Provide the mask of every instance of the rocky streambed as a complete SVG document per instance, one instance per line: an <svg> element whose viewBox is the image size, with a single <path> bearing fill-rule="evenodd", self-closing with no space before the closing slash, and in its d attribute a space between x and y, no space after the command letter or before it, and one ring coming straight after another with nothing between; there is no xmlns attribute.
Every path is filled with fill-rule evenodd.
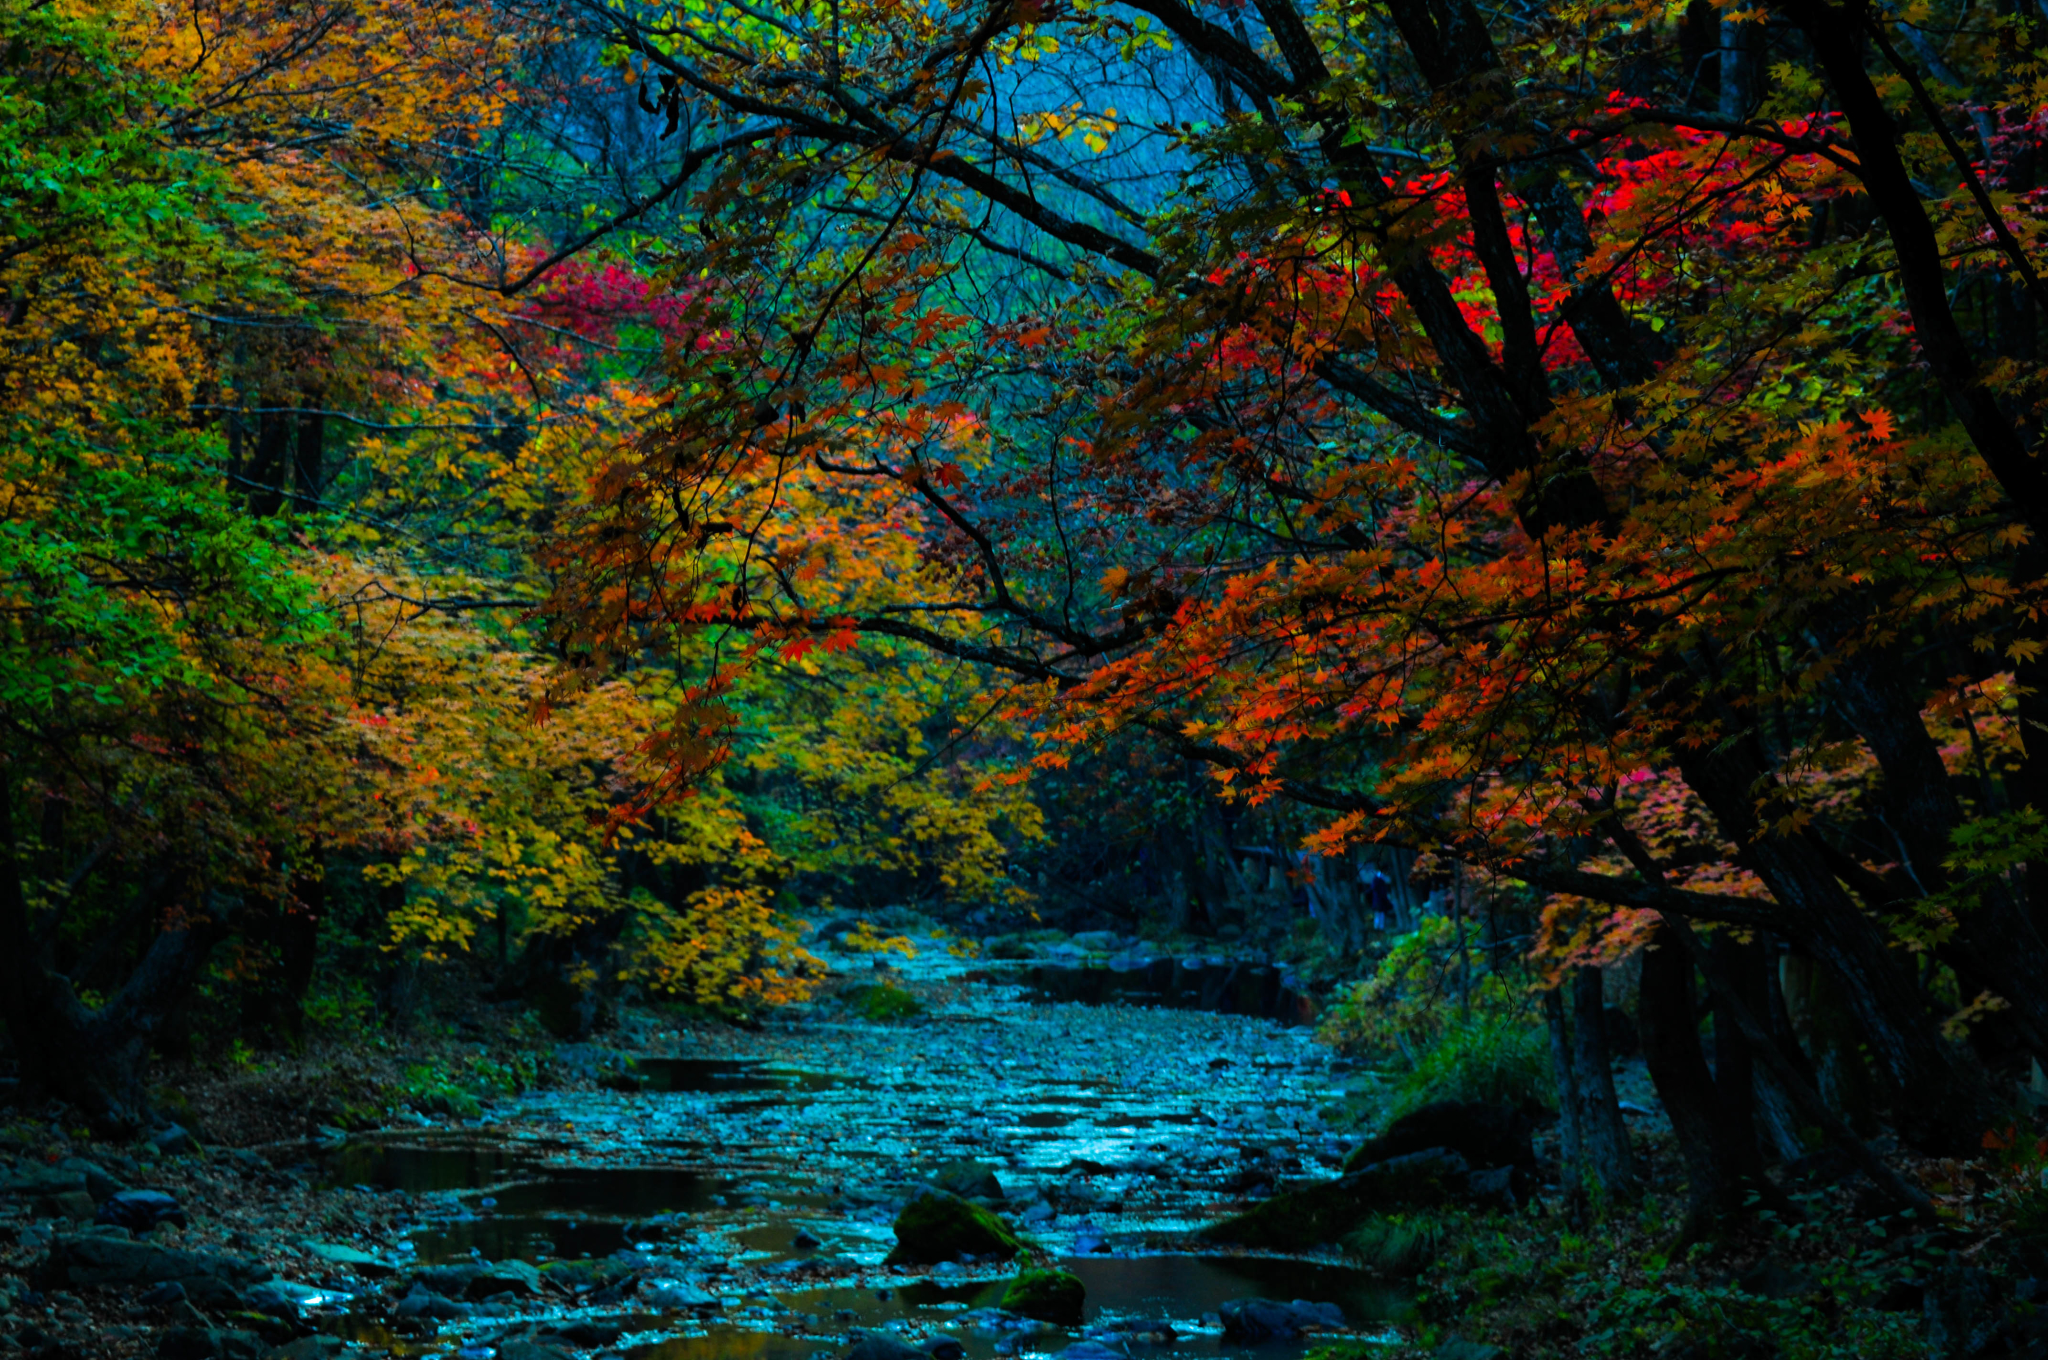
<svg viewBox="0 0 2048 1360"><path fill-rule="evenodd" d="M1098 1360L1255 1355L1285 1360L1331 1338L1392 1339L1406 1302L1335 1257L1245 1253L1206 1242L1199 1232L1284 1184L1335 1174L1350 1145L1323 1117L1342 1078L1306 1029L1263 1016L1214 1013L1170 986L1149 997L1093 981L1110 1005L1051 1000L1045 967L970 964L932 947L890 978L921 1000L921 1014L874 1022L843 1003L791 1008L756 1030L635 1028L628 1052L564 1051L563 1061L603 1067L610 1089L535 1092L497 1104L476 1120L438 1119L296 1150L121 1160L101 1175L165 1187L185 1224L108 1221L108 1195L61 1206L47 1187L21 1222L9 1337L30 1352L259 1357L281 1347L299 1360L346 1351L473 1360L715 1360L984 1360L1020 1354ZM931 1194L988 1211L1029 1247L1035 1266L1071 1274L1084 1292L1045 1307L1011 1292L1019 1268L1009 1248L899 1241L898 1215Z"/></svg>

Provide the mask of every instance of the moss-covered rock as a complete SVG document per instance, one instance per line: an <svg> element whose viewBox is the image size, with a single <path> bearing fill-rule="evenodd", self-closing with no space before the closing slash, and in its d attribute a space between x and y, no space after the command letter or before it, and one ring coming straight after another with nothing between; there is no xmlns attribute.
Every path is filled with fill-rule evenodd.
<svg viewBox="0 0 2048 1360"><path fill-rule="evenodd" d="M1366 1167L1333 1181L1317 1182L1277 1195L1245 1213L1212 1225L1201 1234L1211 1240L1280 1250L1301 1250L1336 1241L1374 1215L1434 1206L1465 1192L1470 1166L1457 1153L1433 1149Z"/></svg>
<svg viewBox="0 0 2048 1360"><path fill-rule="evenodd" d="M931 1185L938 1190L964 1198L984 1202L1002 1200L1005 1196L994 1166L970 1158L945 1163L934 1169L929 1178Z"/></svg>
<svg viewBox="0 0 2048 1360"><path fill-rule="evenodd" d="M1074 1325L1081 1321L1085 1292L1082 1282L1072 1274L1057 1270L1027 1270L1011 1281L1002 1298L999 1306L1006 1311L1041 1321L1061 1325Z"/></svg>
<svg viewBox="0 0 2048 1360"><path fill-rule="evenodd" d="M996 1215L955 1195L927 1191L900 1213L893 1227L898 1242L884 1262L889 1265L918 1264L951 1261L963 1253L973 1256L1013 1256L1024 1250L1023 1244Z"/></svg>

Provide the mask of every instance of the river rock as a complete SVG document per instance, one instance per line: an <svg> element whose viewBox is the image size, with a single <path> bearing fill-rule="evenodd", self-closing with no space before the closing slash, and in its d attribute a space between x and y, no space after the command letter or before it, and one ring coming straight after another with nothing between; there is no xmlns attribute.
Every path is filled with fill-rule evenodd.
<svg viewBox="0 0 2048 1360"><path fill-rule="evenodd" d="M1000 1302L1000 1307L1007 1311L1046 1322L1065 1325L1079 1324L1082 1315L1085 1289L1080 1279L1067 1272L1056 1270L1026 1270L1011 1281Z"/></svg>
<svg viewBox="0 0 2048 1360"><path fill-rule="evenodd" d="M1129 1360L1121 1348L1095 1340L1083 1340L1066 1348L1059 1353L1059 1360Z"/></svg>
<svg viewBox="0 0 2048 1360"><path fill-rule="evenodd" d="M932 1360L927 1352L889 1332L858 1328L853 1328L848 1333L849 1346L840 1354L840 1360Z"/></svg>
<svg viewBox="0 0 2048 1360"><path fill-rule="evenodd" d="M646 1282L641 1287L640 1298L651 1307L664 1310L707 1309L721 1306L720 1298L690 1279L660 1279Z"/></svg>
<svg viewBox="0 0 2048 1360"><path fill-rule="evenodd" d="M86 1191L88 1179L80 1169L25 1162L5 1177L0 1179L0 1194L23 1198L39 1198L69 1191Z"/></svg>
<svg viewBox="0 0 2048 1360"><path fill-rule="evenodd" d="M469 1306L435 1293L416 1281L410 1292L393 1306L392 1315L397 1318L448 1321L469 1317L472 1311Z"/></svg>
<svg viewBox="0 0 2048 1360"><path fill-rule="evenodd" d="M1117 950L1123 943L1123 938L1113 931L1089 931L1078 933L1070 937L1072 944L1080 949L1091 952L1109 952Z"/></svg>
<svg viewBox="0 0 2048 1360"><path fill-rule="evenodd" d="M395 1267L390 1263L372 1254L341 1244L309 1241L303 1244L308 1255L323 1263L369 1277L382 1277L395 1273Z"/></svg>
<svg viewBox="0 0 2048 1360"><path fill-rule="evenodd" d="M542 1277L537 1267L525 1261L509 1260L490 1265L470 1279L465 1290L465 1298L474 1301L505 1294L532 1295L541 1292Z"/></svg>
<svg viewBox="0 0 2048 1360"><path fill-rule="evenodd" d="M626 1330L622 1322L606 1319L579 1318L542 1324L536 1332L536 1340L578 1348L593 1348L609 1346Z"/></svg>
<svg viewBox="0 0 2048 1360"><path fill-rule="evenodd" d="M939 1191L966 1199L992 1201L1002 1200L1005 1196L994 1166L970 1158L947 1162L934 1170L929 1177L930 1184Z"/></svg>
<svg viewBox="0 0 2048 1360"><path fill-rule="evenodd" d="M316 1308L348 1297L340 1291L324 1289L284 1279L273 1279L253 1286L245 1292L244 1303L256 1311L287 1319L296 1318L301 1311Z"/></svg>
<svg viewBox="0 0 2048 1360"><path fill-rule="evenodd" d="M1178 1337L1172 1322L1164 1319L1122 1318L1096 1324L1085 1333L1088 1339L1152 1345L1172 1344Z"/></svg>
<svg viewBox="0 0 2048 1360"><path fill-rule="evenodd" d="M102 1202L124 1190L125 1184L98 1164L82 1158L68 1158L58 1164L60 1168L77 1171L84 1179L84 1187L96 1202Z"/></svg>
<svg viewBox="0 0 2048 1360"><path fill-rule="evenodd" d="M1536 1122L1515 1107L1474 1102L1442 1101L1425 1105L1394 1121L1383 1134L1360 1145L1347 1156L1342 1168L1347 1174L1369 1166L1435 1148L1449 1149L1476 1167L1514 1166L1533 1171L1537 1165L1531 1139Z"/></svg>
<svg viewBox="0 0 2048 1360"><path fill-rule="evenodd" d="M962 1254L1015 1256L1025 1248L996 1215L955 1195L929 1191L908 1205L894 1222L897 1244L885 1260L885 1265L920 1264L952 1260Z"/></svg>
<svg viewBox="0 0 2048 1360"><path fill-rule="evenodd" d="M1285 1191L1248 1211L1202 1230L1205 1238L1254 1247L1301 1249L1335 1240L1373 1214L1432 1207L1467 1192L1470 1167L1459 1154L1438 1147L1368 1166L1335 1180L1313 1182Z"/></svg>
<svg viewBox="0 0 2048 1360"><path fill-rule="evenodd" d="M182 1326L168 1329L160 1337L156 1353L158 1360L261 1360L267 1348L258 1334L241 1330Z"/></svg>
<svg viewBox="0 0 2048 1360"><path fill-rule="evenodd" d="M188 1217L176 1198L163 1191L143 1189L139 1190L123 1190L113 1194L99 1205L95 1218L96 1223L121 1227L138 1234L146 1234L162 1223L168 1222L180 1227L188 1226Z"/></svg>
<svg viewBox="0 0 2048 1360"><path fill-rule="evenodd" d="M1225 1336L1250 1341L1293 1338L1308 1330L1339 1329L1346 1325L1342 1312L1336 1305L1298 1300L1288 1303L1260 1298L1227 1301L1219 1311Z"/></svg>
<svg viewBox="0 0 2048 1360"><path fill-rule="evenodd" d="M506 1343L497 1348L496 1360L574 1360L569 1349L538 1340L520 1340Z"/></svg>
<svg viewBox="0 0 2048 1360"><path fill-rule="evenodd" d="M151 1136L150 1143L161 1155L186 1155L199 1153L202 1149L194 1135L181 1125L173 1124Z"/></svg>
<svg viewBox="0 0 2048 1360"><path fill-rule="evenodd" d="M44 1277L54 1285L85 1286L133 1286L175 1282L183 1285L191 1299L201 1303L234 1301L239 1292L270 1278L269 1269L239 1258L175 1249L110 1235L83 1233L56 1236L41 1269Z"/></svg>
<svg viewBox="0 0 2048 1360"><path fill-rule="evenodd" d="M315 1334L297 1338L277 1348L270 1353L268 1360L336 1360L348 1350L348 1344L342 1337L327 1335Z"/></svg>
<svg viewBox="0 0 2048 1360"><path fill-rule="evenodd" d="M953 1337L941 1335L927 1339L923 1346L924 1353L934 1360L964 1360L966 1349L963 1343Z"/></svg>
<svg viewBox="0 0 2048 1360"><path fill-rule="evenodd" d="M484 1273L485 1266L473 1263L463 1263L430 1267L419 1271L415 1279L415 1284L430 1291L452 1297L464 1293L472 1280Z"/></svg>

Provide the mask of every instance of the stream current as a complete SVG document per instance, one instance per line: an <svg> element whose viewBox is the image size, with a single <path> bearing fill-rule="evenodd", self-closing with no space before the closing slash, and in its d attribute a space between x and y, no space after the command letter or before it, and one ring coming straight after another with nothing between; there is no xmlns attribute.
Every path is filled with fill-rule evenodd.
<svg viewBox="0 0 2048 1360"><path fill-rule="evenodd" d="M1319 1114L1343 1080L1305 1027L1190 1008L1187 999L1083 977L1081 993L1165 1004L1054 1002L1045 970L956 966L936 947L905 968L926 998L925 1014L907 1023L868 1024L825 1004L781 1012L762 1029L646 1033L634 1061L641 1091L536 1092L501 1105L479 1124L389 1132L349 1143L328 1164L332 1180L411 1195L415 1228L400 1250L418 1267L482 1261L612 1259L638 1271L631 1294L592 1288L547 1315L560 1348L644 1360L800 1360L837 1355L851 1327L887 1330L946 1359L1052 1356L1086 1339L1136 1360L1231 1356L1294 1360L1312 1340L1249 1343L1222 1335L1218 1308L1247 1296L1337 1304L1355 1337L1380 1337L1403 1315L1404 1297L1333 1258L1250 1256L1213 1247L1192 1235L1279 1183L1333 1174L1347 1146ZM942 1165L970 1159L994 1168L1003 1196L990 1206L1087 1287L1082 1327L1022 1324L993 1312L1013 1267L952 1262L914 1269L885 1267L895 1216ZM465 1360L485 1360L513 1323L531 1329L536 1313L490 1306L474 1318L395 1329L337 1321L336 1329L407 1356L455 1350ZM598 1347L572 1345L577 1319L618 1335Z"/></svg>

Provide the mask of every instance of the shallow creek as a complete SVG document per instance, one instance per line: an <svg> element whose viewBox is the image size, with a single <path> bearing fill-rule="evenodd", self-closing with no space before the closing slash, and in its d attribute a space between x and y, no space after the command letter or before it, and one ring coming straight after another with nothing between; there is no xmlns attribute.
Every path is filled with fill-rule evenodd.
<svg viewBox="0 0 2048 1360"><path fill-rule="evenodd" d="M1304 1027L1190 1008L1185 992L1146 993L1143 978L1081 978L1079 991L1164 1004L1084 1004L1046 999L1077 990L1057 969L950 966L935 960L909 970L937 994L919 1019L871 1025L824 1006L782 1013L761 1030L651 1034L634 1063L642 1091L531 1095L498 1106L480 1125L396 1131L348 1143L328 1164L333 1181L409 1193L417 1217L404 1251L418 1267L474 1261L616 1258L640 1269L631 1293L588 1288L574 1307L492 1304L471 1318L396 1327L337 1318L332 1328L407 1355L457 1350L463 1360L483 1360L514 1326L555 1326L560 1348L645 1360L800 1360L836 1354L851 1327L883 1328L965 1360L1054 1354L1125 1319L1167 1322L1173 1341L1114 1345L1134 1360L1235 1356L1293 1360L1311 1341L1248 1343L1223 1337L1216 1311L1228 1300L1253 1296L1338 1304L1357 1337L1385 1336L1404 1300L1337 1261L1221 1253L1190 1236L1275 1181L1332 1174L1346 1147L1318 1115L1342 1081ZM1012 1269L951 1263L908 1271L884 1267L894 1217L936 1166L962 1158L994 1166L1005 1196L996 1209L1088 1289L1082 1328L1020 1327L992 1312ZM567 1323L592 1320L579 1346Z"/></svg>

